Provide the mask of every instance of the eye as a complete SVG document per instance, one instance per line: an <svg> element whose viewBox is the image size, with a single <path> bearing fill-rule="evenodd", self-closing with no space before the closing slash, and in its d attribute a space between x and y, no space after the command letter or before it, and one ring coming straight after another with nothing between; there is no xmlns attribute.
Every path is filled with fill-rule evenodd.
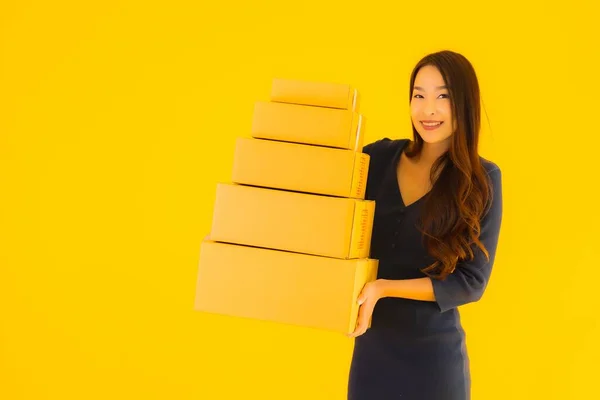
<svg viewBox="0 0 600 400"><path fill-rule="evenodd" d="M416 98L423 98L423 96L419 94L417 94L412 97ZM449 98L449 95L447 94L441 94L440 97L443 96L445 98Z"/></svg>

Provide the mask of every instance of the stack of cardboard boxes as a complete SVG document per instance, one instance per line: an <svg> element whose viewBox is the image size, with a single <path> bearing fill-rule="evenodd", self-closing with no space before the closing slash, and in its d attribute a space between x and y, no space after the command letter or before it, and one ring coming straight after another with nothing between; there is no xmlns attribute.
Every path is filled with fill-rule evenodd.
<svg viewBox="0 0 600 400"><path fill-rule="evenodd" d="M209 236L201 244L195 308L199 311L278 322L347 333L355 329L359 306L356 300L364 285L376 278L378 261L369 257L375 203L364 199L370 157L362 152L365 120L359 109L359 93L349 85L281 79L274 79L269 101L259 102L255 105L250 138L238 137L236 144L231 183L217 184L212 225Z"/></svg>

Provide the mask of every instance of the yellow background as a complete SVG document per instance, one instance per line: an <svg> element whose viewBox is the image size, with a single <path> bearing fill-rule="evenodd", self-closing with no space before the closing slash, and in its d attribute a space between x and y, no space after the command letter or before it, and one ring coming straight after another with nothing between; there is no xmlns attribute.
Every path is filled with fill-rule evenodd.
<svg viewBox="0 0 600 400"><path fill-rule="evenodd" d="M461 52L473 62L481 82L484 107L481 153L499 164L503 170L505 214L497 262L489 288L481 302L462 309L472 364L473 399L587 399L597 392L600 329L597 196L593 192L598 181L598 114L600 98L597 34L598 7L593 0L556 3L514 1L501 3L432 1L397 5L360 1L245 2L47 1L2 1L0 17L0 399L36 399L344 399L352 342L348 338L313 330L200 314L192 311L199 244L209 229L216 182L229 180L235 137L248 135L254 101L267 99L273 76L353 83L361 90L369 142L384 136L397 138L410 136L407 87L411 68L426 53L446 48Z"/></svg>

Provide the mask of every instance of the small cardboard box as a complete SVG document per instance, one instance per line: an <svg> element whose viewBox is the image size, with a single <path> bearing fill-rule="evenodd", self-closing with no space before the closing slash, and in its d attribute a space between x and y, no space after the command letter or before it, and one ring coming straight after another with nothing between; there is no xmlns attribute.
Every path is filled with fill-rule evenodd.
<svg viewBox="0 0 600 400"><path fill-rule="evenodd" d="M348 110L318 107L294 104L271 102L256 102L252 119L251 136L256 138L346 149L361 152L363 147L365 119L362 114Z"/></svg>
<svg viewBox="0 0 600 400"><path fill-rule="evenodd" d="M239 137L236 141L233 166L232 181L236 183L317 194L351 198L364 199L370 158L367 154L347 150L259 139Z"/></svg>
<svg viewBox="0 0 600 400"><path fill-rule="evenodd" d="M360 103L360 94L357 89L348 84L310 81L277 78L273 80L270 98L271 101L277 102L334 108L354 111L359 113Z"/></svg>
<svg viewBox="0 0 600 400"><path fill-rule="evenodd" d="M249 318L346 333L353 332L356 326L359 307L357 298L365 284L376 279L379 260L368 259L345 260L215 242L211 238L202 241L194 310L236 317Z"/></svg>
<svg viewBox="0 0 600 400"><path fill-rule="evenodd" d="M211 239L216 241L261 247L343 259L366 258L370 255L370 245L375 205L375 201L318 195L228 183L218 183L216 192L211 233Z"/></svg>

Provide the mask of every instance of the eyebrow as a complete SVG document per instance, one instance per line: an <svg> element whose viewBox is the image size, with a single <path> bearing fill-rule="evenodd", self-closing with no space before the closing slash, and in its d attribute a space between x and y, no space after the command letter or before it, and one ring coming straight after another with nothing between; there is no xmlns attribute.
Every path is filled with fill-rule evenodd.
<svg viewBox="0 0 600 400"><path fill-rule="evenodd" d="M445 85L441 86L436 87L436 90L447 89L447 86ZM414 88L415 90L419 90L424 91L424 89L422 87L418 86L414 86Z"/></svg>

